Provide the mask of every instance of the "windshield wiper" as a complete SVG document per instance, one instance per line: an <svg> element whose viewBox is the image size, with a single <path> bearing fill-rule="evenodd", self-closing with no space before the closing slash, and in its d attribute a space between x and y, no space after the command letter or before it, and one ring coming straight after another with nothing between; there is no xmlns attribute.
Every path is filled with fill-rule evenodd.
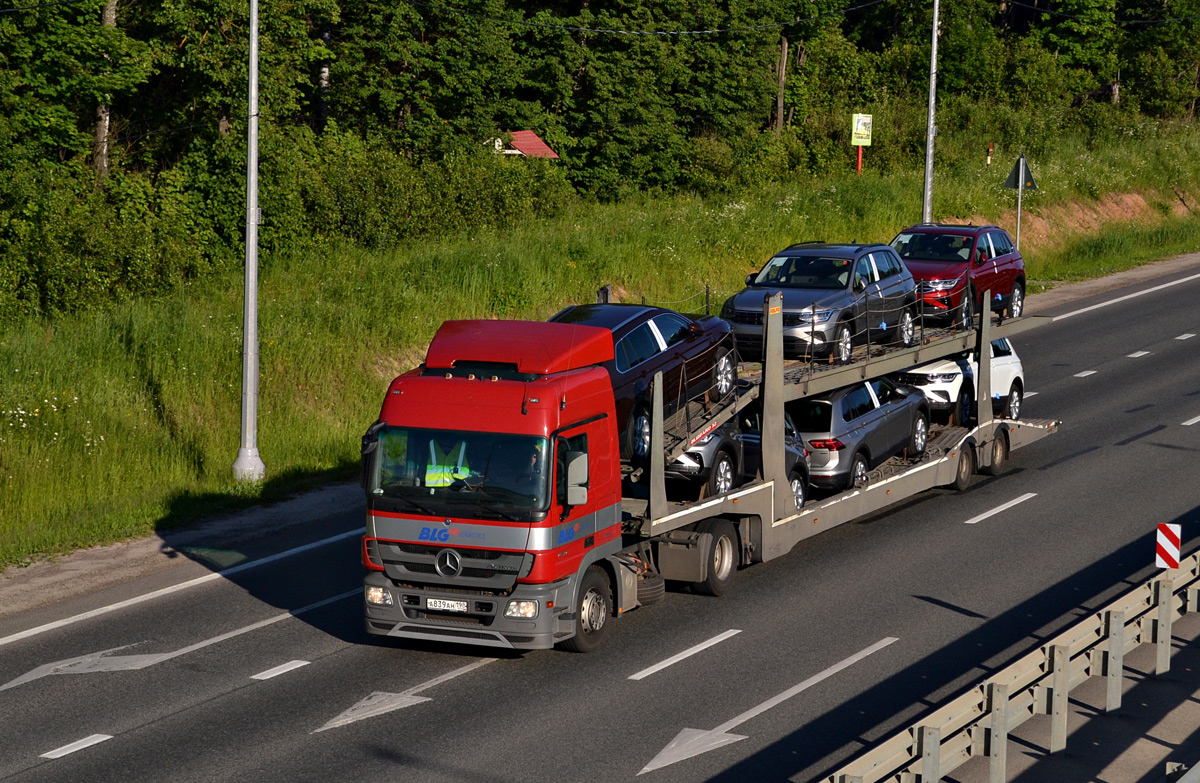
<svg viewBox="0 0 1200 783"><path fill-rule="evenodd" d="M437 513L426 506L418 502L412 498L406 495L390 495L389 498L402 501L421 512L429 516L441 516L441 514Z"/></svg>

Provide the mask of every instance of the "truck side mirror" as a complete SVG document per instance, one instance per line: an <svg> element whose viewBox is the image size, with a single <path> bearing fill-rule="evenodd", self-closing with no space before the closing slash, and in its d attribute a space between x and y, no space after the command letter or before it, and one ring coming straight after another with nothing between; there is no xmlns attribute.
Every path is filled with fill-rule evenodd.
<svg viewBox="0 0 1200 783"><path fill-rule="evenodd" d="M379 443L378 434L388 423L381 420L373 423L362 437L361 448L360 483L364 491L370 492L370 486L374 455L378 448Z"/></svg>
<svg viewBox="0 0 1200 783"><path fill-rule="evenodd" d="M577 506L586 504L588 495L587 483L588 479L588 467L587 452L571 451L566 454L566 466L567 481L565 502L569 506Z"/></svg>

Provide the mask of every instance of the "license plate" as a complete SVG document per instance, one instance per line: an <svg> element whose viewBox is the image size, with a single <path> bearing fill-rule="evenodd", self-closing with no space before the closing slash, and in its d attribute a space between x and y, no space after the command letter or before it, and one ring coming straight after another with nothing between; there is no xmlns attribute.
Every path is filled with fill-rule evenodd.
<svg viewBox="0 0 1200 783"><path fill-rule="evenodd" d="M427 608L434 611L467 612L468 608L466 600L448 600L431 598L427 600Z"/></svg>

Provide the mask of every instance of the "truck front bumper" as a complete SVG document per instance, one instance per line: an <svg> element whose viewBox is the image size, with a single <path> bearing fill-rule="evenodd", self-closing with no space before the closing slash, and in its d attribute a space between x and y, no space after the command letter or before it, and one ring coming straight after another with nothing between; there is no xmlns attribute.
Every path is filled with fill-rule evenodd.
<svg viewBox="0 0 1200 783"><path fill-rule="evenodd" d="M518 584L509 595L463 590L448 590L430 586L398 585L380 572L372 572L364 578L364 615L366 632L374 635L457 643L512 649L548 649L574 631L573 587L569 579L549 584L535 585ZM505 617L508 604L515 601L537 601L537 616L532 618ZM370 588L380 588L391 598L390 606L369 602L366 597ZM465 604L465 612L458 609Z"/></svg>

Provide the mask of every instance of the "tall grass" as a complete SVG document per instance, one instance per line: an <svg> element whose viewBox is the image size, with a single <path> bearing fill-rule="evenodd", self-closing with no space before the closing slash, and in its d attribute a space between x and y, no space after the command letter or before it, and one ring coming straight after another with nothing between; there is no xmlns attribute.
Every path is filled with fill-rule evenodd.
<svg viewBox="0 0 1200 783"><path fill-rule="evenodd" d="M635 199L618 204L573 204L556 218L507 230L414 243L392 252L343 251L265 260L260 283L261 392L258 423L259 447L269 474L266 483L249 487L234 483L230 469L240 441L242 277L226 274L159 300L124 304L102 313L21 322L0 333L0 566L170 527L226 507L273 498L354 470L359 434L375 417L388 380L423 359L424 347L441 321L453 318L545 318L567 303L593 300L597 287L610 282L626 301L648 300L692 312L703 310L705 284L712 288L714 308L774 251L797 240L885 241L921 215L922 174L918 171L882 176L870 172L864 174L765 186L728 198ZM1035 245L1023 246L1033 282L1079 279L1200 247L1200 220L1172 216L1173 188L1200 195L1200 133L1181 129L1177 135L1100 150L1066 139L1055 157L1031 161L1041 190L1024 201L1032 212L1114 191L1140 191L1158 210L1151 224L1120 224L1096 232L1064 224L1044 253ZM1000 156L989 173L980 152L978 162L940 169L935 180L935 216L997 220L1012 214L1016 194L999 187L1012 161Z"/></svg>

